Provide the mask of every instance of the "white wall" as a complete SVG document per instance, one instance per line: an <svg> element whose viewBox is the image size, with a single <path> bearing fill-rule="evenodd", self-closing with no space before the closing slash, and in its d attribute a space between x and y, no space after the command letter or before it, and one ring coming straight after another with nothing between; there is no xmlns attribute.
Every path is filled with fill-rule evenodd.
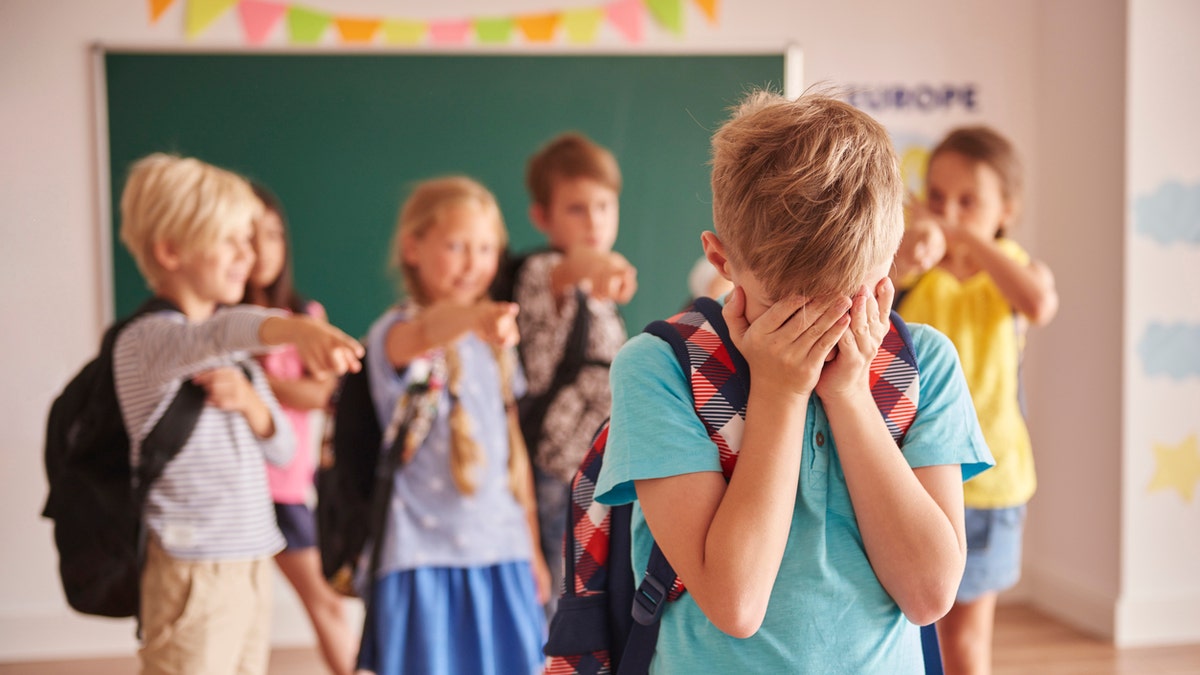
<svg viewBox="0 0 1200 675"><path fill-rule="evenodd" d="M1027 0L966 4L951 0L876 1L746 0L722 4L719 24L709 26L689 2L684 36L674 38L649 25L646 44L631 48L606 31L594 49L604 51L777 51L794 42L805 50L805 80L872 85L973 81L981 86L978 117L1010 134L1030 165L1030 202L1020 239L1052 264L1059 277L1064 309L1055 324L1031 338L1029 393L1042 488L1031 509L1028 562L1040 601L1064 593L1072 620L1111 636L1115 604L1120 592L1121 399L1122 318L1125 10L1119 0ZM94 352L103 318L101 259L97 233L96 140L89 45L98 41L124 47L238 49L242 42L232 13L193 43L182 39L182 0L155 26L147 24L146 3L133 0L6 0L0 6L0 203L4 205L0 312L7 328L0 337L0 376L8 385L0 395L0 515L0 570L0 661L82 654L133 653L131 623L80 617L65 608L58 585L50 528L38 515L45 492L41 458L42 427L49 402L68 377ZM582 0L446 0L436 5L441 16L528 11L599 4ZM429 5L378 0L315 0L306 4L335 12L433 17ZM291 644L312 640L294 601L283 593L277 607L276 643ZM887 122L935 136L956 118L893 116Z"/></svg>
<svg viewBox="0 0 1200 675"><path fill-rule="evenodd" d="M1062 307L1051 325L1032 331L1026 369L1031 431L1040 486L1028 511L1024 590L1038 605L1099 635L1113 635L1113 606L1119 595L1119 523L1121 499L1123 291L1125 10L1123 1L1055 0L1039 7L1035 106L1038 111L1034 166L1041 200L1035 214L1038 231L1037 251L1055 272Z"/></svg>
<svg viewBox="0 0 1200 675"><path fill-rule="evenodd" d="M1124 435L1121 596L1116 619L1118 643L1131 645L1170 640L1181 641L1200 635L1200 493L1200 364L1200 303L1195 290L1200 287L1200 133L1196 132L1195 111L1200 108L1200 43L1196 39L1200 21L1200 3L1184 0L1132 0L1129 12L1128 125L1125 228L1126 296L1124 361L1126 426ZM1192 336L1186 345L1154 339L1154 328L1191 326ZM1194 464L1163 465L1157 452L1186 454L1189 440ZM1174 361L1171 372L1160 369L1154 351L1167 349ZM1170 185L1179 185L1190 198L1174 198Z"/></svg>

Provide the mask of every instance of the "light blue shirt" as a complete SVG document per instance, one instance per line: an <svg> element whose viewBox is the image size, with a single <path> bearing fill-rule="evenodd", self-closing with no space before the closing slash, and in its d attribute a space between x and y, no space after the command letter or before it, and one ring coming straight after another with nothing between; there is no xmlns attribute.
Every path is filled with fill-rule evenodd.
<svg viewBox="0 0 1200 675"><path fill-rule="evenodd" d="M469 333L451 348L457 349L462 365L460 401L471 421L473 435L482 448L483 460L477 471L478 488L472 496L460 493L452 479L450 469L449 393L443 389L429 434L410 462L396 472L379 574L422 567L474 567L530 559L532 551L527 518L508 486L508 430L497 365L490 346ZM408 369L399 373L387 360L384 342L389 328L406 318L400 309L392 309L375 322L368 333L366 362L373 400L381 426L386 428L398 399L410 382ZM523 394L525 384L518 368L514 384L515 395Z"/></svg>
<svg viewBox="0 0 1200 675"><path fill-rule="evenodd" d="M813 395L808 406L797 502L785 553L761 629L748 639L735 639L715 628L687 593L665 607L652 671L662 673L706 672L895 674L924 672L919 633L880 584L868 561L828 420L819 399ZM670 347L657 337L641 333L621 350L611 369L613 409L604 462L595 493L597 500L611 505L635 502L632 524L634 570L639 581L643 577L653 540L637 502L633 481L720 469L717 450L694 411L690 385ZM961 463L964 480L993 465L991 455L982 436L952 343L928 326L910 325L920 371L918 411L902 447L910 467Z"/></svg>

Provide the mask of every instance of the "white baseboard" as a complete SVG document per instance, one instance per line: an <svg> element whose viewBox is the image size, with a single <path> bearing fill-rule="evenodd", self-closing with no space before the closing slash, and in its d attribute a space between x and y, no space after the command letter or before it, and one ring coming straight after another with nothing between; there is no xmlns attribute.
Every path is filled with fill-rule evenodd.
<svg viewBox="0 0 1200 675"><path fill-rule="evenodd" d="M1200 643L1200 589L1190 589L1165 597L1123 597L1118 605L1116 638L1115 642L1118 647L1138 647Z"/></svg>
<svg viewBox="0 0 1200 675"><path fill-rule="evenodd" d="M1078 580L1045 568L1036 566L1026 562L1023 571L1024 578L1020 586L1026 602L1040 611L1057 619L1083 632L1103 640L1113 641L1116 631L1116 609L1117 601L1114 593L1099 591L1081 584Z"/></svg>
<svg viewBox="0 0 1200 675"><path fill-rule="evenodd" d="M0 618L0 663L28 661L65 660L80 658L128 657L136 656L138 644L134 634L135 624L134 619L111 619L81 615L64 606L38 611L17 612L10 608ZM302 605L282 575L276 571L271 641L274 647L294 647L315 645L314 633ZM361 601L346 599L347 619L356 638L362 626L363 612Z"/></svg>

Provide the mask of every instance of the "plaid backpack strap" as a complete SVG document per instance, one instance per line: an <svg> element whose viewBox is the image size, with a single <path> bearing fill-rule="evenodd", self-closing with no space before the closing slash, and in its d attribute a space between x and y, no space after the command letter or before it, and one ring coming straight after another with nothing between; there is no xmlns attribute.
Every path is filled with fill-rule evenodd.
<svg viewBox="0 0 1200 675"><path fill-rule="evenodd" d="M911 335L906 324L896 312L891 311L891 324L874 359L870 365L870 382L872 395L895 441L899 445L914 420L919 399L919 370Z"/></svg>
<svg viewBox="0 0 1200 675"><path fill-rule="evenodd" d="M750 382L748 364L732 344L720 303L702 296L695 301L692 308L664 321L658 321L647 326L646 331L664 340L670 345L690 382L696 412L719 451L722 470L727 480L731 476L744 429L746 403L748 399Z"/></svg>
<svg viewBox="0 0 1200 675"><path fill-rule="evenodd" d="M699 298L689 310L662 321L656 321L647 326L645 331L662 339L670 346L691 385L695 410L718 449L723 473L727 479L731 476L740 443L749 391L748 368L743 358L732 346L719 304L708 298ZM658 546L654 543L645 576L635 595L633 613L635 621L640 625L656 626L666 602L676 599L686 590Z"/></svg>

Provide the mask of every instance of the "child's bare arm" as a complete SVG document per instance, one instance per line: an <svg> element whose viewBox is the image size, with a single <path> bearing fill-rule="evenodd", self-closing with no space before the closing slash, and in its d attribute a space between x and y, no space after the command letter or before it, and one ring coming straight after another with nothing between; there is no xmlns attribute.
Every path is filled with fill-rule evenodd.
<svg viewBox="0 0 1200 675"><path fill-rule="evenodd" d="M432 349L452 343L467 333L473 331L485 342L505 347L514 346L519 340L516 318L519 308L515 303L483 301L472 305L437 303L419 313L414 320L398 322L389 329L385 342L385 347L389 361L394 367L403 367L422 354Z"/></svg>
<svg viewBox="0 0 1200 675"><path fill-rule="evenodd" d="M724 311L734 343L747 359L753 379L739 460L728 484L718 472L702 472L634 482L650 531L704 613L721 630L737 638L752 635L761 624L784 552L794 511L808 401L826 357L846 328L848 298L809 303L799 297L778 302L749 325L745 319L745 294L741 288L735 288Z"/></svg>
<svg viewBox="0 0 1200 675"><path fill-rule="evenodd" d="M837 357L827 366L815 389L823 404L832 430L868 558L880 582L911 621L923 626L942 617L952 605L966 558L960 466L946 465L912 469L898 450L871 396L868 368L887 329L893 290L890 280L884 279L872 293L865 289L853 299L850 329L841 337Z"/></svg>
<svg viewBox="0 0 1200 675"><path fill-rule="evenodd" d="M364 352L362 347L358 342L330 324L304 315L274 316L262 321L259 330L259 337L263 344L270 345L294 344L306 369L315 377L322 378L341 375L346 372L357 372L361 367L360 360Z"/></svg>
<svg viewBox="0 0 1200 675"><path fill-rule="evenodd" d="M570 288L579 287L592 297L624 304L631 300L637 288L636 269L624 256L612 251L600 251L583 245L572 248L565 253L561 262L550 271L551 290L556 297L562 297Z"/></svg>
<svg viewBox="0 0 1200 675"><path fill-rule="evenodd" d="M1025 265L1005 254L993 240L983 238L963 228L944 228L948 243L952 245L965 246L979 266L990 275L1010 305L1033 324L1040 326L1049 323L1057 313L1058 299L1054 277L1051 271L1044 263L1034 260Z"/></svg>
<svg viewBox="0 0 1200 675"><path fill-rule="evenodd" d="M267 379L272 391L280 403L291 408L301 410L311 410L325 408L337 384L337 380L333 378L317 378L307 375L299 379L281 379L267 375Z"/></svg>
<svg viewBox="0 0 1200 675"><path fill-rule="evenodd" d="M207 396L207 403L221 410L241 412L255 435L260 438L268 438L274 435L275 431L274 421L268 406L258 395L250 382L238 367L222 367L200 373L191 378L193 382L205 389Z"/></svg>

